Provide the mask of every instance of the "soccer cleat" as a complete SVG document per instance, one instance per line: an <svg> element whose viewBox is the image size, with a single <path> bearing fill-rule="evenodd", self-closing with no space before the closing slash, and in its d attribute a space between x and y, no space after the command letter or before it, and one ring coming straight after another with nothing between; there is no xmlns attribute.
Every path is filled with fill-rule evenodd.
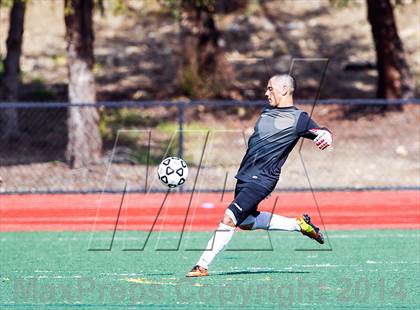
<svg viewBox="0 0 420 310"><path fill-rule="evenodd" d="M317 227L311 222L311 218L306 214L304 214L300 217L296 218L296 220L301 229L301 233L313 239L315 239L318 243L323 244L324 242L324 238L318 227Z"/></svg>
<svg viewBox="0 0 420 310"><path fill-rule="evenodd" d="M187 273L186 277L199 277L208 276L208 270L203 267L196 265Z"/></svg>

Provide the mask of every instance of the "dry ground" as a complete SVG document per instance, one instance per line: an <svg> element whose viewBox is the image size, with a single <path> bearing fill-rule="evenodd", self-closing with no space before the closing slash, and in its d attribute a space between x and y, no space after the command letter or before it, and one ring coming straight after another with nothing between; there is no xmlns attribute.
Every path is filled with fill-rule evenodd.
<svg viewBox="0 0 420 310"><path fill-rule="evenodd" d="M292 58L329 58L330 62L321 97L348 98L374 97L376 70L347 71L343 69L347 64L375 62L375 54L369 25L366 18L365 1L351 1L349 6L342 8L332 6L328 0L310 1L287 1L265 1L266 5L257 5L258 1L250 1L251 5L243 12L216 16L217 27L222 31L221 44L224 48L228 60L234 68L238 79L243 82L240 96L244 98L261 98L260 88L266 81L268 74L288 71ZM96 63L95 68L99 100L146 99L171 98L182 93L175 83L176 58L180 51L178 22L155 0L128 1L131 9L123 14L113 14L113 9L107 4L104 17L97 11L95 18L96 39L95 44ZM27 12L24 39L22 66L25 85L21 93L21 100L66 100L65 85L67 81L62 0L53 1L39 0L30 2ZM395 12L400 35L404 45L411 70L417 81L419 76L419 55L420 45L418 23L420 3L396 7ZM306 62L295 65L295 72L299 79L300 91L298 95L302 97L313 97L317 86L320 64ZM8 9L2 8L0 12L0 54L5 55L5 40L8 27ZM268 73L261 59L265 59L268 65ZM261 60L250 61L253 57Z"/></svg>
<svg viewBox="0 0 420 310"><path fill-rule="evenodd" d="M373 115L366 115L353 120L344 117L341 106L320 106L315 109L314 118L322 125L326 125L333 131L335 141L332 150L320 151L309 141L304 142L301 153L313 187L318 188L346 188L391 187L400 186L407 187L420 186L420 132L417 127L420 122L420 106L407 106L404 112L389 112L385 116ZM130 148L117 146L117 153L126 155L124 160L109 165L111 151L105 152L102 164L93 165L75 170L69 169L67 165L59 161L53 162L44 162L0 167L0 175L4 178L3 191L60 190L122 190L127 180L131 189L143 190L146 186L146 166L130 163ZM234 115L228 116L222 121L217 121L212 115L201 113L206 128L185 133L185 157L190 167L190 177L184 188L190 190L193 186L197 167L202 152L207 130L211 130L205 153L204 162L197 185L197 189L223 189L226 177L226 187L231 190L234 186L234 177L244 153L246 138L251 134L256 115L243 120ZM296 146L283 169L278 189L309 189L309 184ZM156 177L156 165L152 165L149 170L147 185L153 190L164 190ZM138 133L138 144L144 143L146 135ZM145 151L148 144L143 144ZM308 106L302 107L307 110Z"/></svg>
<svg viewBox="0 0 420 310"><path fill-rule="evenodd" d="M252 61L251 58L266 59L270 73L288 71L292 57L328 57L330 61L325 82L322 89L321 98L370 98L375 96L376 70L344 71L345 64L375 62L375 55L364 1L354 1L346 8L333 7L328 0L314 1L265 1L266 7L252 4L241 14L217 15L216 23L223 32L221 44L240 81L248 86L241 91L242 98L261 99L268 71L261 60ZM302 150L313 187L420 186L420 134L419 129L420 107L407 107L404 113L393 112L382 115L371 114L367 116L349 113L349 109L336 106L318 106L315 111L315 118L333 130L336 142L332 151L320 152L306 141ZM177 21L155 1L129 1L135 11L114 15L108 6L103 17L97 12L95 16L96 39L95 43L97 92L99 100L152 99L176 98L180 92L175 83L176 56L180 51ZM20 94L21 100L66 100L66 84L67 80L62 0L52 1L40 0L30 2L27 12L22 63L24 85ZM228 170L227 187L232 188L234 175L244 152L243 130L249 136L256 117L256 110L236 109L231 110L219 109L210 111L199 109L187 112L187 122L199 124L204 129L235 130L229 133L214 132L213 146L207 166L202 172L204 183L199 186L208 189L222 188ZM28 164L0 167L0 175L4 178L3 190L101 190L108 166L107 162L110 148L106 146L103 164L71 171L62 161L62 154L45 160L34 160ZM418 84L420 42L417 31L420 2L395 8L396 19L411 70ZM144 188L145 166L120 163L110 170L108 189L122 189L124 179L128 179L134 188ZM317 63L300 62L294 68L299 84L298 97L313 98L316 92L321 66ZM296 149L291 155L283 171L280 188L309 188L302 165ZM203 137L196 133L194 138L186 136L186 157L192 167L198 161ZM8 16L8 9L0 8L0 53L4 56ZM175 121L177 117L174 111L157 108L147 112L157 122ZM0 155L0 159L38 155L17 145L14 151L5 146ZM32 123L48 124L41 114ZM149 185L156 173L151 169ZM40 143L27 136L30 144ZM192 187L192 178L186 187ZM160 188L156 182L151 187Z"/></svg>

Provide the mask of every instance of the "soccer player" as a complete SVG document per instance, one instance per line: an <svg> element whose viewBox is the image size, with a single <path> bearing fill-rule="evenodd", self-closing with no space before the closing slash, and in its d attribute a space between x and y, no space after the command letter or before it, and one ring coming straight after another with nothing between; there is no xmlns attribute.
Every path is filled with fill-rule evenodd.
<svg viewBox="0 0 420 310"><path fill-rule="evenodd" d="M236 227L246 230L262 229L267 230L297 231L323 244L324 238L318 227L313 224L309 216L305 214L296 218L289 218L267 212L257 212L257 205L273 191L278 181L282 167L291 151L301 137L308 138L314 141L317 147L323 150L332 144L332 135L328 129L319 127L306 113L296 108L293 101L293 93L296 87L294 78L289 75L275 75L269 80L265 94L268 98L269 106L264 109L256 123L253 133L248 142L248 148L236 176L237 181L234 199L227 209L215 233L209 241L205 250L191 271L187 273L187 277L208 276L208 267L215 257L222 251L232 238Z"/></svg>

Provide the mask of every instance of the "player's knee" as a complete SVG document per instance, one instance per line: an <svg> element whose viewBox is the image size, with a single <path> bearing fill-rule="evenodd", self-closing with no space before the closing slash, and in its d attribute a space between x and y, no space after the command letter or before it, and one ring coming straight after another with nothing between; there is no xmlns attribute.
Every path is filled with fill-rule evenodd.
<svg viewBox="0 0 420 310"><path fill-rule="evenodd" d="M238 227L243 230L254 230L255 228L255 220L256 220L255 216L251 215L249 215L249 216L245 218L246 219L242 221Z"/></svg>
<svg viewBox="0 0 420 310"><path fill-rule="evenodd" d="M253 228L253 224L242 224L238 226L240 229L245 230L252 230Z"/></svg>
<svg viewBox="0 0 420 310"><path fill-rule="evenodd" d="M224 214L223 218L222 219L222 223L229 226L234 227L235 227L235 224L233 220L228 214Z"/></svg>

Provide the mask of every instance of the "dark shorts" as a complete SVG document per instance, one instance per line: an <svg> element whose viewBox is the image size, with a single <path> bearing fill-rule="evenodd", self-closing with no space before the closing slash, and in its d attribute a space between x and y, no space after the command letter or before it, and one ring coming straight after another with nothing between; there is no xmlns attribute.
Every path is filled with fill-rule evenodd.
<svg viewBox="0 0 420 310"><path fill-rule="evenodd" d="M228 209L232 212L235 217L236 221L236 226L238 226L250 215L256 216L260 213L257 209L259 203L269 195L273 191L254 183L247 182L243 182L238 180L236 185L235 192L235 197L233 202L229 205Z"/></svg>

